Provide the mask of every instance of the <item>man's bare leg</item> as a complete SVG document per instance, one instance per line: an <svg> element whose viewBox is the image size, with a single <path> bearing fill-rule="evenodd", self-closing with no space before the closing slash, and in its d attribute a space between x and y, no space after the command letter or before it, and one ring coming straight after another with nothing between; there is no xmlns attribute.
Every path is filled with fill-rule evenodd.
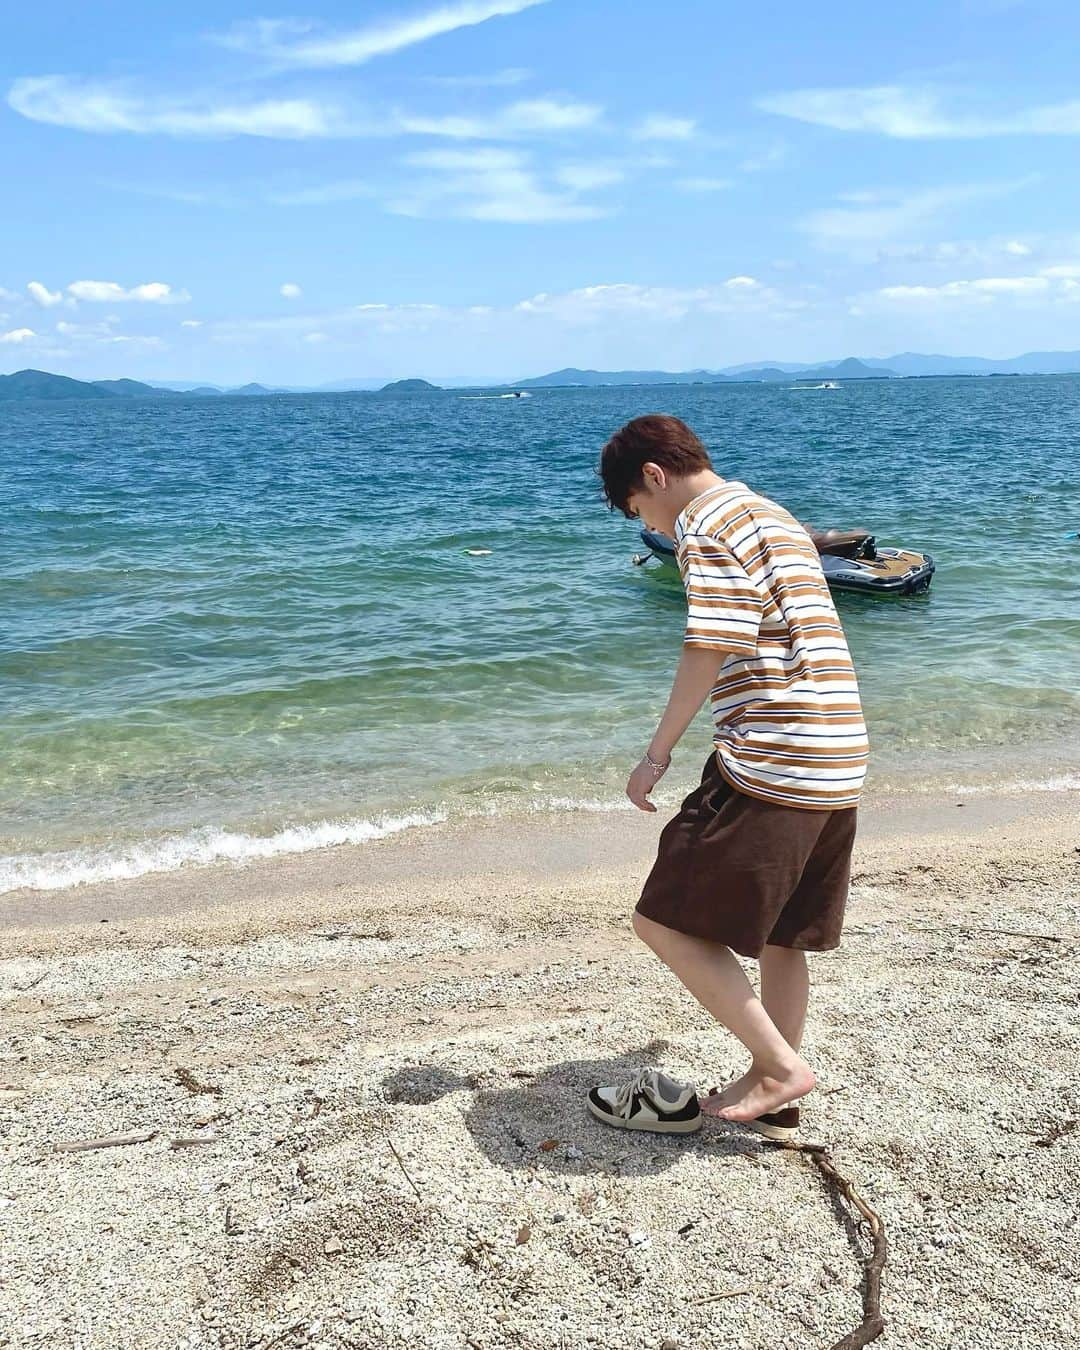
<svg viewBox="0 0 1080 1350"><path fill-rule="evenodd" d="M809 976L805 952L795 949L766 944L759 959L762 1003L776 1027L793 1050L799 1051L805 1026L809 992ZM731 1104L740 1099L753 1076L752 1066L747 1073L725 1085L720 1092L708 1095L702 1102L703 1109L713 1114L718 1107Z"/></svg>
<svg viewBox="0 0 1080 1350"><path fill-rule="evenodd" d="M731 1121L745 1121L799 1099L814 1089L815 1076L782 1034L754 992L734 954L725 945L698 938L668 928L635 912L633 919L634 931L670 968L694 997L743 1043L752 1056L751 1069L741 1080L738 1096L726 1094L723 1101L712 1100L710 1113Z"/></svg>
<svg viewBox="0 0 1080 1350"><path fill-rule="evenodd" d="M761 1000L773 1021L788 1043L797 1053L800 1049L806 1020L809 992L809 976L805 951L766 944L759 959L761 983Z"/></svg>

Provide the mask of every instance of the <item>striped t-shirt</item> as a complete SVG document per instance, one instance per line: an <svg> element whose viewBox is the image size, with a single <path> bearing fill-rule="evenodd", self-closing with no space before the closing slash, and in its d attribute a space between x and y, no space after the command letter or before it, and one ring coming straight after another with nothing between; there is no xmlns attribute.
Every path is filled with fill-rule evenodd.
<svg viewBox="0 0 1080 1350"><path fill-rule="evenodd" d="M761 799L800 808L823 810L856 807L866 771L868 740L853 663L815 546L804 529L785 509L738 481L726 480L693 499L675 521L676 552L688 602L685 645L729 651L710 695L718 766L734 789Z"/></svg>

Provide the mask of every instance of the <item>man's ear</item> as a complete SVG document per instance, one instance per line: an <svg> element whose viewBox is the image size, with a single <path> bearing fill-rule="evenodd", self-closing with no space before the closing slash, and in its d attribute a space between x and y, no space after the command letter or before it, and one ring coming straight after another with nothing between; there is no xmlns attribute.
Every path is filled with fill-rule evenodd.
<svg viewBox="0 0 1080 1350"><path fill-rule="evenodd" d="M642 476L653 488L662 491L667 485L667 479L665 471L662 466L649 461L642 465Z"/></svg>

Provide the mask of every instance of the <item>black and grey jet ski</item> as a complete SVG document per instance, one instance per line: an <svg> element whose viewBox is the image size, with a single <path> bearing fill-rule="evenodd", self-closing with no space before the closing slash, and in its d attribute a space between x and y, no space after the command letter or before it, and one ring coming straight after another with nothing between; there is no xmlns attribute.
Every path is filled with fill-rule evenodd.
<svg viewBox="0 0 1080 1350"><path fill-rule="evenodd" d="M913 595L929 590L936 564L930 555L911 550L877 547L874 536L867 531L832 529L820 531L808 527L808 533L818 549L823 571L830 587L835 590L877 594ZM674 543L667 535L644 528L640 536L650 552L633 557L634 564L642 565L653 559L663 564L677 565Z"/></svg>

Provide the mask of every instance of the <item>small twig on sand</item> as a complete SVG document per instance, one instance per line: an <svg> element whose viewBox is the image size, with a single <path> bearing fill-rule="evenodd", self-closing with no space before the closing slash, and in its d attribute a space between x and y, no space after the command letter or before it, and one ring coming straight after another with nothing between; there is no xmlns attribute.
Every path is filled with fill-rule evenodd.
<svg viewBox="0 0 1080 1350"><path fill-rule="evenodd" d="M976 926L970 930L1002 936L1025 938L1041 941L1056 943L1066 940L1065 936L1035 932L1027 932L1019 930L1008 930L992 927Z"/></svg>
<svg viewBox="0 0 1080 1350"><path fill-rule="evenodd" d="M423 1197L409 1173L389 1134L386 1133L387 1142L397 1161L402 1171L410 1185L418 1200L423 1204Z"/></svg>
<svg viewBox="0 0 1080 1350"><path fill-rule="evenodd" d="M219 1135L212 1132L204 1135L183 1135L174 1137L170 1142L170 1148L174 1150L197 1145L218 1143Z"/></svg>
<svg viewBox="0 0 1080 1350"><path fill-rule="evenodd" d="M153 1130L114 1135L91 1139L54 1143L54 1152L79 1152L118 1146L132 1145L147 1142L155 1138L158 1132Z"/></svg>
<svg viewBox="0 0 1080 1350"><path fill-rule="evenodd" d="M754 1291L748 1287L747 1288L727 1290L718 1292L713 1294L692 1300L693 1303L699 1305L713 1302L728 1298L741 1296L749 1294Z"/></svg>
<svg viewBox="0 0 1080 1350"><path fill-rule="evenodd" d="M1072 1118L1057 1123L1044 1135L1034 1141L1035 1146L1048 1147L1060 1138L1067 1135L1080 1126L1080 1119Z"/></svg>
<svg viewBox="0 0 1080 1350"><path fill-rule="evenodd" d="M179 1084L193 1095L221 1095L223 1090L220 1086L201 1083L188 1068L180 1066L176 1069L174 1075Z"/></svg>
<svg viewBox="0 0 1080 1350"><path fill-rule="evenodd" d="M784 1140L778 1146L809 1155L832 1189L861 1215L872 1241L872 1255L865 1268L865 1279L863 1293L863 1318L861 1324L834 1344L829 1350L857 1350L881 1336L885 1324L880 1311L881 1279L886 1257L886 1242L884 1226L880 1217L857 1193L851 1180L843 1176L836 1168L825 1145Z"/></svg>
<svg viewBox="0 0 1080 1350"><path fill-rule="evenodd" d="M26 982L21 984L16 983L14 987L17 992L23 993L28 991L43 981L47 976L49 972L47 969Z"/></svg>

